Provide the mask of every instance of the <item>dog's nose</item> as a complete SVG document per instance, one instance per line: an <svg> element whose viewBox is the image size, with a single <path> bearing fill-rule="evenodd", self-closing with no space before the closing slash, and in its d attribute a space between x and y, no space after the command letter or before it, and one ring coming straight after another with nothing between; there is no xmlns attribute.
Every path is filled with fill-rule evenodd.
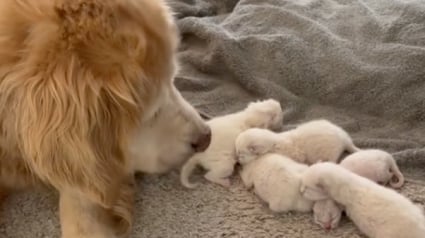
<svg viewBox="0 0 425 238"><path fill-rule="evenodd" d="M193 148L195 152L202 152L206 150L210 144L211 140L211 131L209 127L208 130L205 132L199 135L197 139L193 144L192 142L192 148Z"/></svg>

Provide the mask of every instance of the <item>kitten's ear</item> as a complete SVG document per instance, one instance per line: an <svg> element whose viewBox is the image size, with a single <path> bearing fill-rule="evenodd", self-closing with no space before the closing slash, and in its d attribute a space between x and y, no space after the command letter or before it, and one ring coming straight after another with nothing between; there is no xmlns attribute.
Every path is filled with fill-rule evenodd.
<svg viewBox="0 0 425 238"><path fill-rule="evenodd" d="M319 180L315 185L315 187L314 188L301 185L301 192L305 198L310 199L308 200L316 201L328 199L330 198L329 196L324 189L323 185L322 185Z"/></svg>
<svg viewBox="0 0 425 238"><path fill-rule="evenodd" d="M271 151L278 151L279 150L279 146L277 142L272 142L270 149L271 147Z"/></svg>
<svg viewBox="0 0 425 238"><path fill-rule="evenodd" d="M319 177L317 181L316 186L319 192L327 196L328 196L328 194L326 190L324 184L324 180L323 182L324 178L323 177Z"/></svg>
<svg viewBox="0 0 425 238"><path fill-rule="evenodd" d="M324 199L329 199L330 197L322 183L320 179L319 180L318 184L317 182L318 194L319 192L321 197L322 195Z"/></svg>
<svg viewBox="0 0 425 238"><path fill-rule="evenodd" d="M264 144L258 143L252 143L248 145L248 150L251 154L258 155L262 155L268 152L266 146Z"/></svg>
<svg viewBox="0 0 425 238"><path fill-rule="evenodd" d="M316 183L316 187L320 189L320 190L324 190L324 188L321 182L319 181L320 182Z"/></svg>
<svg viewBox="0 0 425 238"><path fill-rule="evenodd" d="M306 188L304 192L304 196L308 199L314 201L324 200L329 198L329 197L326 192L323 191L325 190L319 189Z"/></svg>
<svg viewBox="0 0 425 238"><path fill-rule="evenodd" d="M335 202L335 204L340 210L344 211L345 209L345 207L341 204L337 202Z"/></svg>

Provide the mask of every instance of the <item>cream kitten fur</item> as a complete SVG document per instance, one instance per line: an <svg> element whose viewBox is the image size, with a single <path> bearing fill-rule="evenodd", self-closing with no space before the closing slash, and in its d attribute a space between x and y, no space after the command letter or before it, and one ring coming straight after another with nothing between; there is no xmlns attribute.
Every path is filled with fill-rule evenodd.
<svg viewBox="0 0 425 238"><path fill-rule="evenodd" d="M341 166L361 176L369 179L382 185L390 184L393 188L400 188L404 183L404 176L400 171L392 155L384 151L375 149L368 149L359 151L348 156L340 162L340 166ZM333 200L323 200L315 202L313 209L315 222L325 229L332 229L337 227L341 218L342 210Z"/></svg>
<svg viewBox="0 0 425 238"><path fill-rule="evenodd" d="M311 166L303 173L302 177L301 192L303 197L315 201L327 199L332 199L343 206L348 216L357 226L363 233L372 238L424 238L425 234L425 217L423 211L421 210L407 198L393 190L380 185L368 179L354 173L343 167L333 163L327 162L315 164Z"/></svg>
<svg viewBox="0 0 425 238"><path fill-rule="evenodd" d="M245 186L249 189L253 187L255 192L260 198L268 203L270 209L275 212L280 212L297 211L304 212L311 211L313 202L302 197L300 191L301 173L306 170L307 170L308 166L304 164L298 163L287 157L276 154L267 154L256 159L252 160L247 163L242 163L243 168L240 174L242 180Z"/></svg>
<svg viewBox="0 0 425 238"><path fill-rule="evenodd" d="M327 230L330 230L335 228L338 227L339 223L341 219L343 208L337 204L334 200L330 199L324 199L326 200L321 200L314 202L313 209L313 214L314 222L323 228Z"/></svg>
<svg viewBox="0 0 425 238"><path fill-rule="evenodd" d="M230 186L230 179L227 177L232 176L236 159L234 145L236 137L244 130L254 127L266 128L274 130L280 129L282 125L283 115L280 103L272 99L251 103L242 111L227 115L214 118L206 122L211 128L212 134L211 143L205 152L197 153L191 157L181 169L180 178L183 185L188 188L193 188L197 185L189 182L189 176L197 165L199 165L208 171L204 177L208 180L226 187Z"/></svg>
<svg viewBox="0 0 425 238"><path fill-rule="evenodd" d="M315 120L302 124L294 129L285 132L275 133L268 130L255 128L247 130L238 136L235 143L238 159L240 161L247 161L251 160L255 157L269 153L276 153L285 155L299 162L311 165L320 161L328 161L337 162L344 151L352 153L359 150L353 143L349 135L340 127L326 120Z"/></svg>
<svg viewBox="0 0 425 238"><path fill-rule="evenodd" d="M359 151L348 156L340 162L340 165L359 175L369 179L378 183L382 185L386 185L389 183L392 187L396 188L400 188L404 183L404 176L400 171L392 155L384 151L376 149L368 149Z"/></svg>

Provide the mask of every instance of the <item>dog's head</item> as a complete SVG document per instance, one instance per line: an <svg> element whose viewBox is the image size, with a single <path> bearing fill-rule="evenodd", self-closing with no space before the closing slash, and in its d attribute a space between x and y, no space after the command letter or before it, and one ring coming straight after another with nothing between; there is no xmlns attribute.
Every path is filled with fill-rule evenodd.
<svg viewBox="0 0 425 238"><path fill-rule="evenodd" d="M142 94L147 95L146 99L149 103L141 103L144 107L139 128L133 132L130 141L130 154L133 164L133 170L149 173L163 173L181 165L194 153L204 151L209 145L211 138L211 132L209 127L194 108L182 96L174 84L174 79L178 66L176 58L176 53L179 40L177 28L169 10L163 1L128 1L124 4L118 3L120 13L124 20L128 18L130 24L128 30L129 34L136 32L133 27L143 29L141 35L133 37L136 42L131 42L137 47L130 52L135 58L140 67L144 81L142 87ZM133 24L141 24L137 27Z"/></svg>
<svg viewBox="0 0 425 238"><path fill-rule="evenodd" d="M196 111L180 94L173 86L168 92L164 94L153 117L145 122L136 134L130 150L134 158L135 167L136 171L151 173L162 173L179 166L185 162L193 153L204 151L209 145L211 138L211 134L210 129Z"/></svg>
<svg viewBox="0 0 425 238"><path fill-rule="evenodd" d="M181 165L194 153L204 151L209 145L211 138L211 133L210 129L194 108L185 100L175 86L174 79L178 67L176 57L177 48L179 41L177 28L169 10L163 1L124 1L129 3L120 5L118 0L119 12L124 20L128 17L130 23L127 31L134 32L135 23L144 29L138 42L134 42L136 47L133 52L136 60L139 64L143 76L146 80L143 93L150 96L149 104L143 103L145 109L142 115L140 127L135 132L130 140L130 154L133 160L135 170L148 173L163 173Z"/></svg>
<svg viewBox="0 0 425 238"><path fill-rule="evenodd" d="M177 69L176 54L178 43L178 30L164 0L87 0L83 1L51 0L0 1L0 67L1 87L0 108L3 112L13 104L17 112L10 121L16 122L17 133L21 136L22 152L34 172L45 181L60 189L77 188L97 202L108 208L114 203L122 182L132 168L128 156L128 147L137 149L140 168L149 172L165 171L181 162L197 151L205 150L210 140L210 129L191 106L182 97L174 85L173 79Z"/></svg>
<svg viewBox="0 0 425 238"><path fill-rule="evenodd" d="M256 128L252 128L247 130L246 130L238 135L235 142L235 148L237 159L240 164L245 164L267 153L272 152L275 141L274 140L274 133L266 129Z"/></svg>
<svg viewBox="0 0 425 238"><path fill-rule="evenodd" d="M211 130L196 111L182 96L175 86L174 79L178 67L176 56L179 40L178 31L170 11L164 1L141 1L127 0L125 1L113 1L112 7L116 7L115 13L120 25L114 33L119 46L126 47L115 52L113 47L109 51L116 53L114 59L119 60L119 54L123 54L122 59L129 62L115 62L122 66L127 64L134 66L123 66L124 76L138 75L139 82L127 81L134 84L134 88L140 96L136 98L136 104L141 107L140 123L137 130L131 133L130 144L130 155L137 171L152 173L163 173L180 165L194 153L204 151L209 145L211 138ZM91 60L92 68L97 68L98 61ZM117 94L121 93L118 88Z"/></svg>

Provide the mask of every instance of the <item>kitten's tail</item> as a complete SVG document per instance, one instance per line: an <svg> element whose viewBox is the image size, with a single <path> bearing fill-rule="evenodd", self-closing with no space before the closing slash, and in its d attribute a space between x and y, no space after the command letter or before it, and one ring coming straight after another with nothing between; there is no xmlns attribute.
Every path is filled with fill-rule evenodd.
<svg viewBox="0 0 425 238"><path fill-rule="evenodd" d="M339 136L345 143L345 150L349 153L351 154L359 151L362 150L355 145L354 144L353 140L350 135L350 134L343 129L341 128L339 128L338 132Z"/></svg>
<svg viewBox="0 0 425 238"><path fill-rule="evenodd" d="M342 129L340 131L340 135L345 141L346 147L346 151L350 153L350 154L353 153L360 151L361 149L356 146L355 145L352 139L348 133Z"/></svg>
<svg viewBox="0 0 425 238"><path fill-rule="evenodd" d="M360 151L361 149L356 146L355 145L351 139L350 138L349 144L348 142L346 150L350 153L354 153Z"/></svg>
<svg viewBox="0 0 425 238"><path fill-rule="evenodd" d="M390 169L392 173L393 171L393 177L390 182L391 187L396 188L400 188L404 183L404 177L400 170L399 169L394 159L392 157L391 159L391 164ZM394 175L396 178L396 180L394 180Z"/></svg>
<svg viewBox="0 0 425 238"><path fill-rule="evenodd" d="M181 169L180 174L180 178L181 184L187 188L193 189L194 188L198 185L194 183L190 183L189 178L191 174L198 164L199 160L199 157L196 155L194 155L185 163Z"/></svg>

